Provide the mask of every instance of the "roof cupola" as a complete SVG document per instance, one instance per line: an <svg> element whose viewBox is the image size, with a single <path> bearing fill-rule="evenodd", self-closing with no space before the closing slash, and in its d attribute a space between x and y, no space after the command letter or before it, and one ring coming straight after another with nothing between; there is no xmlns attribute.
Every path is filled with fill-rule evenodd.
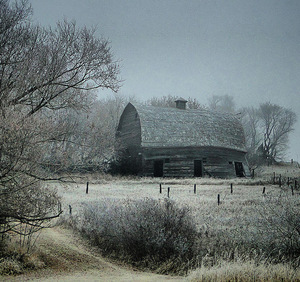
<svg viewBox="0 0 300 282"><path fill-rule="evenodd" d="M187 100L184 99L180 97L181 98L179 98L175 101L176 105L176 108L180 109L184 109L185 111L186 107Z"/></svg>

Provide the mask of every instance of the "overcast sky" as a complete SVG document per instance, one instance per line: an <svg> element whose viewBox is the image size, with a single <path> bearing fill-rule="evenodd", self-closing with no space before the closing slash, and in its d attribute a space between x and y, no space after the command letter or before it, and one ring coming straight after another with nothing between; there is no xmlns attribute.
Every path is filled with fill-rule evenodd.
<svg viewBox="0 0 300 282"><path fill-rule="evenodd" d="M34 11L33 19L43 25L53 25L60 19L76 20L77 25L96 26L98 35L109 39L116 59L121 59L121 75L124 82L120 92L125 95L134 95L140 99L147 99L154 96L159 97L170 94L186 98L191 97L196 98L206 105L212 95L232 95L238 107L256 105L269 101L291 109L297 114L299 119L291 136L290 149L287 157L300 161L300 13L300 0L154 0L30 0Z"/></svg>

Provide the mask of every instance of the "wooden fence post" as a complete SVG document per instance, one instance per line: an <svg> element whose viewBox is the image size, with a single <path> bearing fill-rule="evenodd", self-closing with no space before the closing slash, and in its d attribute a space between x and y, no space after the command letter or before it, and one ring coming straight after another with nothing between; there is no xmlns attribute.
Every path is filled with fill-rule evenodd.
<svg viewBox="0 0 300 282"><path fill-rule="evenodd" d="M168 199L170 196L170 187L168 187Z"/></svg>
<svg viewBox="0 0 300 282"><path fill-rule="evenodd" d="M288 187L290 184L290 177L288 177L287 182Z"/></svg>
<svg viewBox="0 0 300 282"><path fill-rule="evenodd" d="M291 185L292 195L294 195L294 190L293 185Z"/></svg>
<svg viewBox="0 0 300 282"><path fill-rule="evenodd" d="M281 175L280 173L279 178L279 187L283 186L282 185L281 180L282 180Z"/></svg>
<svg viewBox="0 0 300 282"><path fill-rule="evenodd" d="M277 173L273 172L273 183L275 186L276 182L276 174Z"/></svg>
<svg viewBox="0 0 300 282"><path fill-rule="evenodd" d="M196 184L194 184L194 194L196 194Z"/></svg>
<svg viewBox="0 0 300 282"><path fill-rule="evenodd" d="M72 215L72 208L70 204L69 207L69 214Z"/></svg>
<svg viewBox="0 0 300 282"><path fill-rule="evenodd" d="M162 184L160 183L159 187L160 185L160 195L162 192Z"/></svg>
<svg viewBox="0 0 300 282"><path fill-rule="evenodd" d="M86 194L88 194L89 184L89 182L87 182L86 190Z"/></svg>
<svg viewBox="0 0 300 282"><path fill-rule="evenodd" d="M267 188L263 187L263 191L262 194L265 194L265 189Z"/></svg>
<svg viewBox="0 0 300 282"><path fill-rule="evenodd" d="M219 206L220 204L220 195L219 193L217 197L218 203Z"/></svg>
<svg viewBox="0 0 300 282"><path fill-rule="evenodd" d="M233 183L231 183L231 195L233 192Z"/></svg>

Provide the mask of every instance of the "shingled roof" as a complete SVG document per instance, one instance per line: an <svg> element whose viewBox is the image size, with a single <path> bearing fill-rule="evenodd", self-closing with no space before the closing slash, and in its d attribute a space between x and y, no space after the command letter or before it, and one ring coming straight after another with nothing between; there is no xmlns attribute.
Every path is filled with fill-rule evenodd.
<svg viewBox="0 0 300 282"><path fill-rule="evenodd" d="M205 146L222 147L241 151L245 151L245 141L243 129L240 122L234 115L216 112L203 109L195 110L188 109L184 110L175 108L166 108L141 105L134 105L130 103L136 110L140 119L141 133L141 145L145 147L196 147Z"/></svg>

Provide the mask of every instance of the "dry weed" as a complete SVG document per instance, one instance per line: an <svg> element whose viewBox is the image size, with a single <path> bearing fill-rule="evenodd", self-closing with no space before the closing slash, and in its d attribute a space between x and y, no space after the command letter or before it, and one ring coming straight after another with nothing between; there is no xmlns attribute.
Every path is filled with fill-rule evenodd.
<svg viewBox="0 0 300 282"><path fill-rule="evenodd" d="M222 261L218 264L212 267L207 267L203 266L196 270L192 272L189 276L189 280L194 282L207 281L218 281L222 282L229 281L234 281L238 282L243 281L262 281L266 282L277 281L300 281L300 270L296 270L292 268L287 264L256 264L253 260L249 260L245 262L241 261L230 262Z"/></svg>

